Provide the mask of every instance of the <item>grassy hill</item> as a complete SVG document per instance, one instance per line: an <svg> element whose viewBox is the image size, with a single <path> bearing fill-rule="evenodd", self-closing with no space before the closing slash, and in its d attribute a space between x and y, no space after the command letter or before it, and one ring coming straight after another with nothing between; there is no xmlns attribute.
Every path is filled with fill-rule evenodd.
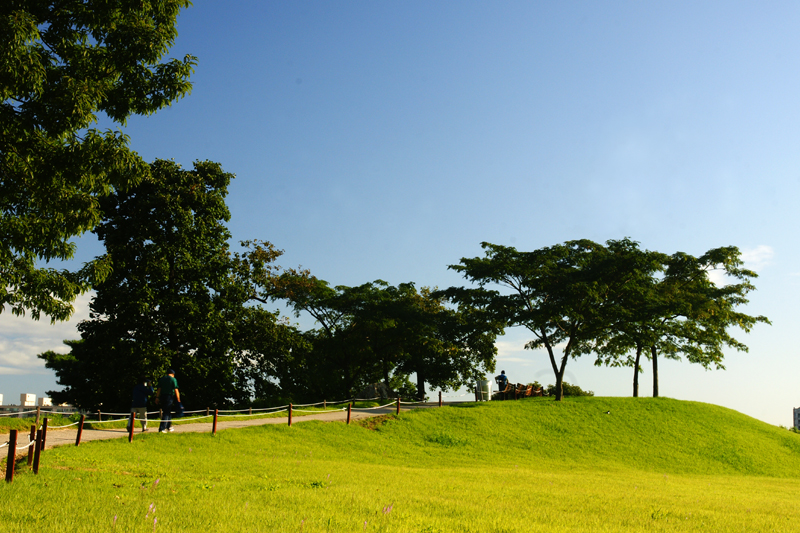
<svg viewBox="0 0 800 533"><path fill-rule="evenodd" d="M492 464L502 457L501 463L567 465L597 468L626 468L673 473L762 475L778 477L800 477L800 435L765 423L729 409L709 404L661 398L613 398L583 397L557 402L547 399L469 404L444 410L419 410L387 423L379 429L385 438L411 442L419 445L418 453L439 454L451 460L484 461Z"/></svg>
<svg viewBox="0 0 800 533"><path fill-rule="evenodd" d="M38 477L20 470L13 484L0 485L0 531L18 532L48 529L67 532L100 531L244 531L523 532L541 530L576 531L800 531L800 436L718 406L667 399L570 398L560 403L547 399L481 403L418 410L350 426L340 423L307 422L224 431L218 434L138 434L132 445L123 440L94 442L46 451Z"/></svg>

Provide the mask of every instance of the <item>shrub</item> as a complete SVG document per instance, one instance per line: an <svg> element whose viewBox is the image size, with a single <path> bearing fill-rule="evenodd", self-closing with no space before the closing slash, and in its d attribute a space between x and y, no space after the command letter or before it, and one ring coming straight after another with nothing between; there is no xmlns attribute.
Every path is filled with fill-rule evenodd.
<svg viewBox="0 0 800 533"><path fill-rule="evenodd" d="M562 388L564 396L594 396L594 391L583 391L580 387L576 385L572 385L565 381L562 384ZM546 391L547 395L554 396L556 393L556 386L551 384L547 387Z"/></svg>

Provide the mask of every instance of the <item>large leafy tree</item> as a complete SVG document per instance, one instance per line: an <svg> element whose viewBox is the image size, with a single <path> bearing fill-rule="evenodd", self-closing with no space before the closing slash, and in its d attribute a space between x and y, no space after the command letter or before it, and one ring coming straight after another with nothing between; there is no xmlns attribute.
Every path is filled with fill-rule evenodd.
<svg viewBox="0 0 800 533"><path fill-rule="evenodd" d="M625 309L623 303L657 265L650 256L635 261L638 244L628 239L609 241L604 246L589 240L572 241L530 252L521 252L512 247L482 243L486 257L462 258L460 264L449 267L480 286L476 288L453 287L444 292L452 299L483 310L505 325L526 327L534 336L525 348L546 350L555 376L556 401L563 398L563 379L568 359L589 352L594 339L612 325L625 318L621 311ZM488 289L488 285L499 285L502 290ZM558 345L563 346L561 355L555 354Z"/></svg>
<svg viewBox="0 0 800 533"><path fill-rule="evenodd" d="M121 190L101 199L105 218L95 231L105 245L108 259L113 263L113 272L98 285L90 306L90 318L80 324L81 342L73 345L70 356L42 355L48 367L53 368L65 390L51 394L58 401L69 401L83 407L127 407L131 388L138 376L158 377L170 366L177 371L183 397L189 405L204 406L246 400L248 392L238 387L237 366L244 353L254 351L257 342L246 336L247 325L275 326L275 316L243 308L249 294L237 281L227 242L231 235L225 225L230 216L224 200L231 176L216 163L196 162L192 170L185 170L172 161L157 160L151 166L153 178L125 191Z"/></svg>
<svg viewBox="0 0 800 533"><path fill-rule="evenodd" d="M44 313L54 321L67 319L72 313L72 300L111 271L107 262L97 261L74 273L45 267L40 263L73 258L75 246L71 239L94 227L102 219L101 199L113 191L122 191L149 177L149 167L128 145L128 138L119 131L99 131L92 127L102 115L123 126L130 115L149 115L190 92L189 77L196 59L161 61L176 37L176 19L181 9L189 5L188 0L129 0L110 2L78 0L5 0L0 3L0 236L0 312L8 305L14 315L28 313L37 320Z"/></svg>
<svg viewBox="0 0 800 533"><path fill-rule="evenodd" d="M595 349L598 355L598 363L630 366L634 368L633 396L638 396L638 377L642 352L651 360L653 371L653 397L659 396L658 354L671 359L685 357L687 361L708 368L724 369L724 351L725 347L747 352L747 346L733 337L730 331L734 326L747 333L758 323L770 323L766 316L751 316L736 309L748 303L747 294L756 288L751 280L757 277L756 273L743 267L740 251L734 246L714 248L699 257L679 252L668 257L663 255L663 276L651 280L637 299L628 302L628 319L617 324L599 339ZM711 280L710 273L716 271L724 274L724 278L733 282L718 285Z"/></svg>
<svg viewBox="0 0 800 533"><path fill-rule="evenodd" d="M416 379L417 398L421 400L426 396L426 385L444 390L455 390L474 381L477 376L494 371L497 350L494 344L497 335L502 334L502 324L476 309L463 305L456 307L450 306L443 294L424 287L418 291L412 282L385 289L388 297L368 310L367 317L379 317L391 326L385 329L389 346L394 348L394 353L388 352L390 359L385 368L392 367L396 375L410 376L415 373Z"/></svg>
<svg viewBox="0 0 800 533"><path fill-rule="evenodd" d="M292 271L265 278L257 291L261 299L284 299L298 315L305 313L315 319L319 327L304 334L309 343L306 350L291 354L295 363L294 375L282 381L290 389L311 399L356 394L364 385L382 380L391 389L402 388L413 393L415 389L408 380L412 373L417 376L416 395L421 398L425 396L425 384L444 389L457 388L481 373L494 370L495 354L494 339L502 329L496 321L487 320L476 311L448 306L442 295L435 295L427 288L418 290L412 282L393 286L380 280L353 287L341 286L334 287L304 271Z"/></svg>

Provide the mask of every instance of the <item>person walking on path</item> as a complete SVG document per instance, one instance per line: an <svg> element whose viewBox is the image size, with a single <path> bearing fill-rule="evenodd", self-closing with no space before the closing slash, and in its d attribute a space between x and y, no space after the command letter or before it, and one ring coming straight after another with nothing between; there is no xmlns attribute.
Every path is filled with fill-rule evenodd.
<svg viewBox="0 0 800 533"><path fill-rule="evenodd" d="M171 425L172 414L180 402L180 393L175 375L174 369L169 369L166 375L159 379L157 393L158 400L163 413L161 422L159 428L159 433L164 432L170 432L174 431Z"/></svg>
<svg viewBox="0 0 800 533"><path fill-rule="evenodd" d="M133 389L132 396L132 403L131 412L135 417L141 421L142 432L147 432L147 407L149 396L153 394L154 390L153 387L149 386L146 378L142 378ZM128 422L128 432L131 429L132 419Z"/></svg>

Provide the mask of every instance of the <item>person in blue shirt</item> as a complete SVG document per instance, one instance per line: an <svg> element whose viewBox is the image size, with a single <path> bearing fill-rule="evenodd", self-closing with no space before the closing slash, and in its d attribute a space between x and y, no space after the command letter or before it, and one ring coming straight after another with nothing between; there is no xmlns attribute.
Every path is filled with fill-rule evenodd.
<svg viewBox="0 0 800 533"><path fill-rule="evenodd" d="M500 391L504 390L505 389L508 382L508 379L506 375L504 370L502 370L500 375L499 375L495 378L498 385L500 387Z"/></svg>
<svg viewBox="0 0 800 533"><path fill-rule="evenodd" d="M131 413L141 422L142 432L147 432L147 407L149 396L153 394L154 390L151 385L150 387L146 378L142 378L133 389L132 396L132 400ZM128 424L128 431L132 430L131 429L132 418Z"/></svg>

